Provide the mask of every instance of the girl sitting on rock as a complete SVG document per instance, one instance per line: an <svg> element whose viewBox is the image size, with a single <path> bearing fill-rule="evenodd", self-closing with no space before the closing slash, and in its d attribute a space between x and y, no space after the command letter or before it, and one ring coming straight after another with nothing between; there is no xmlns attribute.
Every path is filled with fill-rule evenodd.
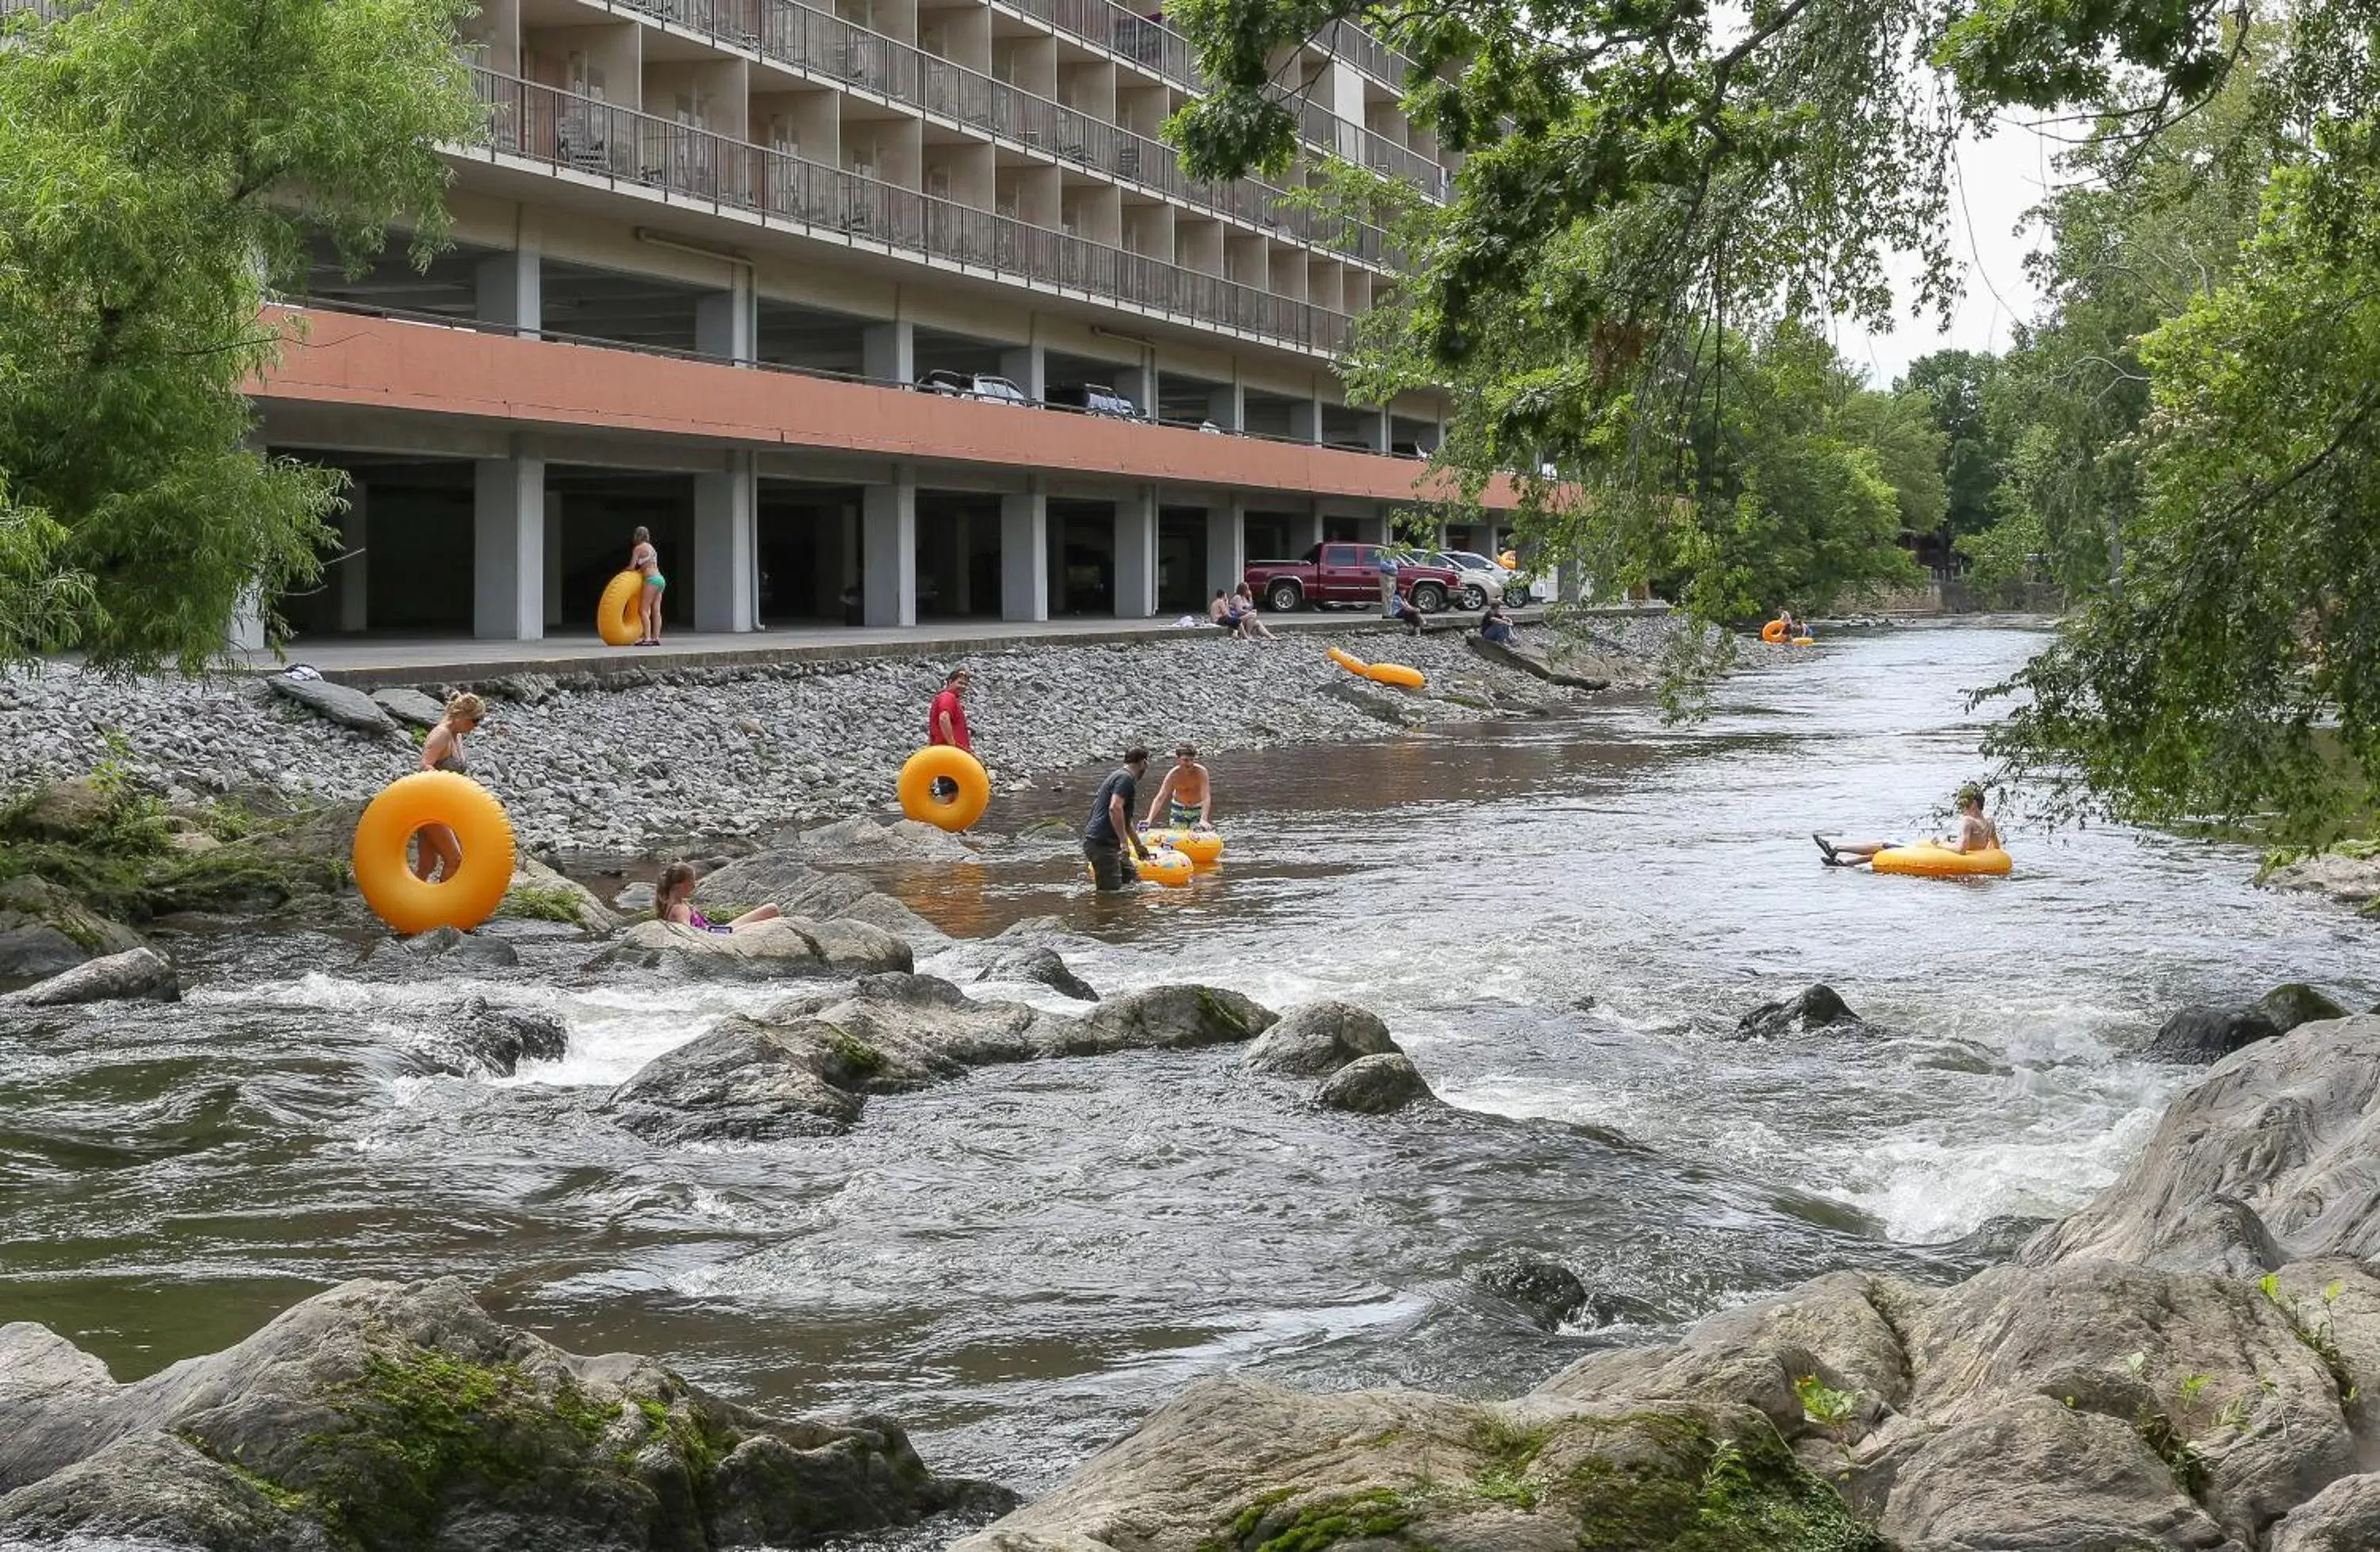
<svg viewBox="0 0 2380 1552"><path fill-rule="evenodd" d="M714 934L728 934L779 918L781 913L774 903L761 905L726 923L713 923L691 904L696 880L695 870L688 863L677 862L665 867L656 885L655 911L659 919Z"/></svg>

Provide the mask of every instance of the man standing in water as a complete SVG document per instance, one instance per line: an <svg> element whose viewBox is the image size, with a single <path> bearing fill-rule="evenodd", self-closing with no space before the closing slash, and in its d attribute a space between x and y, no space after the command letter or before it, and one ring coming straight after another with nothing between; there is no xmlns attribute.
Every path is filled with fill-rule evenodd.
<svg viewBox="0 0 2380 1552"><path fill-rule="evenodd" d="M1136 800L1136 782L1147 768L1148 750L1135 746L1125 752L1122 767L1111 774L1099 787L1084 834L1084 852L1092 870L1097 890L1102 892L1118 891L1137 880L1137 871L1126 867L1122 850L1128 845L1138 859L1146 861L1148 855L1133 828L1131 814Z"/></svg>
<svg viewBox="0 0 2380 1552"><path fill-rule="evenodd" d="M948 673L943 688L934 697L929 710L929 745L953 746L972 754L971 741L962 697L970 682L967 671L960 667ZM936 778L932 790L938 800L946 800L955 793L955 785L946 778Z"/></svg>
<svg viewBox="0 0 2380 1552"><path fill-rule="evenodd" d="M1163 778L1148 812L1144 828L1157 828L1160 810L1166 810L1166 829L1211 829L1212 789L1208 771L1197 761L1196 746L1185 742L1177 746L1174 752L1176 764Z"/></svg>

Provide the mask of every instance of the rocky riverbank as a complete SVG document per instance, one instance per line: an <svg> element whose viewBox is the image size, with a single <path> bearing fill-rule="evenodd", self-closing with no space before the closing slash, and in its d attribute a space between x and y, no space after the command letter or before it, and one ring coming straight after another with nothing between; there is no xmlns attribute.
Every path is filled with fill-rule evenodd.
<svg viewBox="0 0 2380 1552"><path fill-rule="evenodd" d="M1430 676L1427 689L1415 695L1362 683L1328 662L1317 639L1238 644L1202 631L1110 647L1032 645L960 657L644 671L601 677L519 675L419 686L433 697L468 687L496 700L488 726L469 741L470 771L499 794L528 850L624 854L689 836L734 837L887 807L894 770L923 739L927 705L952 666L974 671L969 711L978 749L1004 790L1145 741L1155 746L1185 737L1216 750L1370 737L1419 722L1548 713L1586 693L1483 658L1452 631L1415 637L1386 631L1332 637L1361 655L1413 664ZM358 803L415 764L412 741L394 724L379 732L339 726L274 693L261 677L107 680L55 666L32 676L0 678L0 763L13 784L79 777L107 762L131 782L190 806L210 795L260 788L281 798ZM1652 682L1674 629L1664 615L1594 620L1579 675L1622 685Z"/></svg>

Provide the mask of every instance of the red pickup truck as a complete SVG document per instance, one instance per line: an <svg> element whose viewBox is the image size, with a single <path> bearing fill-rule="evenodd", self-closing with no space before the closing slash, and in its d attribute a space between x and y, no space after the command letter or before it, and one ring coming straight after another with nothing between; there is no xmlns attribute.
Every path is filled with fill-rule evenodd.
<svg viewBox="0 0 2380 1552"><path fill-rule="evenodd" d="M1381 545L1332 540L1309 549L1301 560L1250 562L1244 575L1253 595L1272 611L1289 612L1311 605L1379 603L1379 559ZM1409 595L1414 606L1424 613L1441 612L1461 586L1456 572L1405 559L1400 561L1396 583L1398 593Z"/></svg>

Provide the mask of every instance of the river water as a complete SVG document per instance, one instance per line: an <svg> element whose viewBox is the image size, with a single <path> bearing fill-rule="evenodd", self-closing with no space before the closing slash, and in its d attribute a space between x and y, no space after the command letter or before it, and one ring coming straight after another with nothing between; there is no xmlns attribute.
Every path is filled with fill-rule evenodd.
<svg viewBox="0 0 2380 1552"><path fill-rule="evenodd" d="M1844 1266L1949 1281L1989 1256L1973 1234L1995 1219L2067 1212L2111 1178L2188 1075L2131 1056L2174 1007L2304 978L2368 1006L2356 932L2334 906L2255 892L2245 849L2005 823L2019 872L2007 881L1935 882L1821 868L1808 832L1933 833L1976 758L1964 692L2015 667L2037 635L1962 625L1855 634L1726 681L1707 721L1667 728L1649 705L1613 702L1572 719L1215 758L1228 866L1187 891L1093 899L1065 831L1099 772L1005 805L992 864L881 877L917 909L962 937L1054 915L1068 962L1102 988L1188 979L1236 987L1275 1006L1335 994L1380 1011L1449 1106L1380 1120L1322 1113L1238 1074L1236 1051L1128 1056L988 1070L928 1092L878 1099L846 1137L743 1147L655 1148L589 1113L607 1085L769 992L589 980L581 945L528 938L522 968L431 987L360 964L358 945L328 934L179 943L197 984L179 1007L100 1007L0 1030L0 1317L44 1320L132 1376L236 1340L297 1298L344 1277L461 1275L502 1315L579 1351L647 1351L715 1388L775 1408L868 1408L909 1422L929 1461L1038 1490L1198 1376L1247 1371L1313 1388L1402 1383L1488 1395L1523 1388L1593 1346L1661 1340L1710 1310ZM419 1075L403 1037L462 988L563 1013L573 1054L502 1081ZM1547 1333L1462 1280L1467 1264L1517 1246L1569 1264L1596 1295L1574 1327ZM1729 1037L1745 1009L1825 979L1883 1032L1746 1044Z"/></svg>

